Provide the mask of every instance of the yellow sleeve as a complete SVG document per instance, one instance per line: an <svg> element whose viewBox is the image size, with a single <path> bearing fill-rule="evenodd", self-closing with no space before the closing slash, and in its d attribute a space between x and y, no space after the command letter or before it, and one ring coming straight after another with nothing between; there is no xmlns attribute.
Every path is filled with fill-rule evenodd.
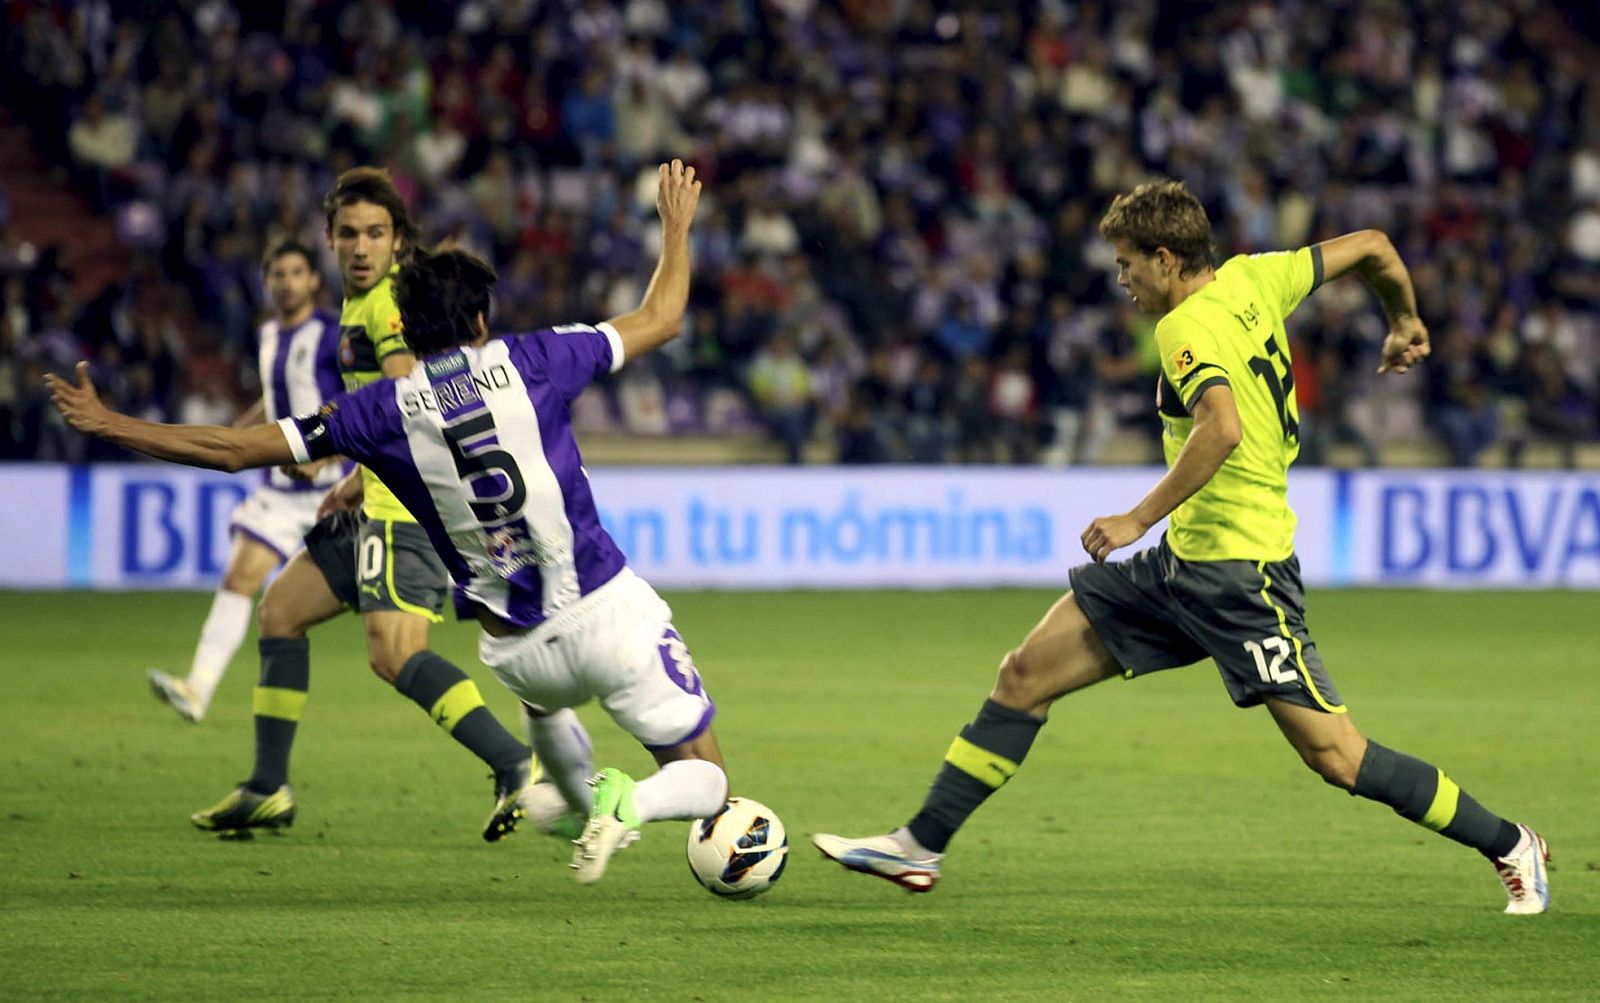
<svg viewBox="0 0 1600 1003"><path fill-rule="evenodd" d="M1257 285L1278 304L1281 316L1286 318L1322 281L1321 249L1313 246L1291 251L1272 252L1249 255L1251 269Z"/></svg>
<svg viewBox="0 0 1600 1003"><path fill-rule="evenodd" d="M374 347L376 357L380 362L386 357L395 353L410 351L402 336L402 322L390 283L385 282L382 288L374 290L370 297L366 322L367 333Z"/></svg>
<svg viewBox="0 0 1600 1003"><path fill-rule="evenodd" d="M1160 354L1162 371L1168 383L1176 392L1185 409L1192 411L1192 405L1201 393L1213 386L1229 384L1229 377L1224 356L1210 330L1188 317L1168 315L1155 328L1155 343Z"/></svg>

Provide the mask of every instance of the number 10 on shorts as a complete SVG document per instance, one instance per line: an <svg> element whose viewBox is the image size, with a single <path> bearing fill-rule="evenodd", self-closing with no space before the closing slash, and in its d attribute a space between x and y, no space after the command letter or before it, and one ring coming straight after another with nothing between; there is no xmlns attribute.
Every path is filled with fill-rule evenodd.
<svg viewBox="0 0 1600 1003"><path fill-rule="evenodd" d="M1282 667L1290 652L1290 641L1282 636L1269 636L1258 642L1252 640L1242 642L1243 646L1254 658L1258 674L1262 682L1285 684L1297 682L1299 677L1294 668L1286 669ZM1269 662L1267 655L1268 651L1274 652Z"/></svg>

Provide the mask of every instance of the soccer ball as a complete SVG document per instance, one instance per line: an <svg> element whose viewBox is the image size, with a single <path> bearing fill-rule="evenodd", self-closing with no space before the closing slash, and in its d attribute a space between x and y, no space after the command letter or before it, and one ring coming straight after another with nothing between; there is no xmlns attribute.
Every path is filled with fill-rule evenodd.
<svg viewBox="0 0 1600 1003"><path fill-rule="evenodd" d="M732 899L750 898L765 892L781 877L787 862L788 843L783 823L771 809L750 798L732 797L718 814L691 822L687 845L687 857L690 868L701 885L717 896Z"/></svg>

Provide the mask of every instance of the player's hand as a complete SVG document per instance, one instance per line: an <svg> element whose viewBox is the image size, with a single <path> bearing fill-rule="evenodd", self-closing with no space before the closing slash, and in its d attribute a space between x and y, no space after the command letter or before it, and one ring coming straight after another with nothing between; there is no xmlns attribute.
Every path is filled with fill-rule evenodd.
<svg viewBox="0 0 1600 1003"><path fill-rule="evenodd" d="M75 367L75 381L68 381L54 374L47 373L44 378L53 404L73 429L86 435L97 436L102 433L112 413L101 401L89 376L89 362L80 360Z"/></svg>
<svg viewBox="0 0 1600 1003"><path fill-rule="evenodd" d="M1410 367L1431 354L1428 332L1424 324L1416 316L1392 322L1382 347L1382 360L1377 370L1380 375L1387 372L1405 373Z"/></svg>
<svg viewBox="0 0 1600 1003"><path fill-rule="evenodd" d="M669 164L660 164L657 200L657 209L667 232L686 232L691 223L698 203L701 190L701 182L696 180L694 167L684 165L680 159L674 159Z"/></svg>
<svg viewBox="0 0 1600 1003"><path fill-rule="evenodd" d="M315 518L318 522L328 516L339 512L354 511L360 508L364 498L364 490L358 469L334 486L324 497L319 505Z"/></svg>
<svg viewBox="0 0 1600 1003"><path fill-rule="evenodd" d="M1097 563L1101 563L1114 551L1135 542L1143 536L1150 527L1131 514L1095 518L1081 535L1081 542L1087 554Z"/></svg>

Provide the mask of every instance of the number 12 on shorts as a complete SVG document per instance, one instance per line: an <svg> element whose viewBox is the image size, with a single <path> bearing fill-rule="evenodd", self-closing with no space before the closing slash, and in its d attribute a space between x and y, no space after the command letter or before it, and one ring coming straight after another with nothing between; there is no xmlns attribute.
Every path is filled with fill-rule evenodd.
<svg viewBox="0 0 1600 1003"><path fill-rule="evenodd" d="M1283 664L1288 657L1291 649L1289 640L1280 636L1268 636L1259 642L1251 640L1242 642L1243 647L1254 657L1258 674L1262 682L1285 684L1297 682L1299 678L1295 669L1283 669ZM1268 651L1274 652L1269 662Z"/></svg>

